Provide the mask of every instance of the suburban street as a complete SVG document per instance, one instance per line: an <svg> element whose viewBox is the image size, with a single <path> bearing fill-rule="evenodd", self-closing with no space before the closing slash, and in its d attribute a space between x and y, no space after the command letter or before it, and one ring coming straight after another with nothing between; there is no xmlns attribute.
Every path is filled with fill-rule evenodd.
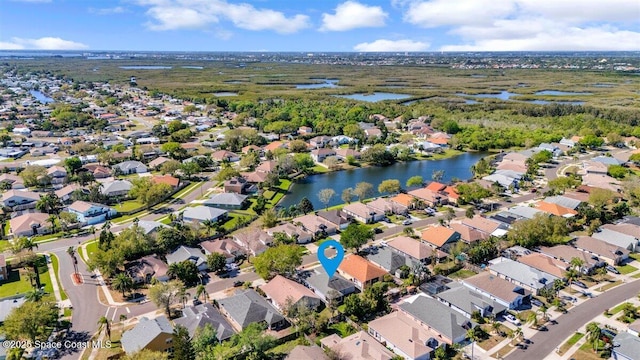
<svg viewBox="0 0 640 360"><path fill-rule="evenodd" d="M560 316L556 319L557 324L549 326L549 331L540 331L530 338L531 342L527 350L518 349L514 351L504 359L525 360L538 360L543 359L553 351L582 326L591 321L591 319L604 312L604 310L633 297L637 296L640 291L640 281L636 280L610 290L571 309L567 313Z"/></svg>

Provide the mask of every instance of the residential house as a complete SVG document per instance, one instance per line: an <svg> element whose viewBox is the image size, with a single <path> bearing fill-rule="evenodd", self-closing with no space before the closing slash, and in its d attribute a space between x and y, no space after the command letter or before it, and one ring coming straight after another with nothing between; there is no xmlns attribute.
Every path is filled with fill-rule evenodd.
<svg viewBox="0 0 640 360"><path fill-rule="evenodd" d="M332 235L337 232L337 226L328 221L322 217L315 214L307 214L293 219L291 222L295 225L301 227L306 231L310 233L314 236L323 236Z"/></svg>
<svg viewBox="0 0 640 360"><path fill-rule="evenodd" d="M56 196L64 203L67 203L71 201L71 198L74 192L79 191L83 193L88 193L88 190L85 188L76 183L71 183L73 184L69 184L64 187L60 189L55 191Z"/></svg>
<svg viewBox="0 0 640 360"><path fill-rule="evenodd" d="M305 126L300 126L297 131L299 135L308 135L313 133L313 129L311 127Z"/></svg>
<svg viewBox="0 0 640 360"><path fill-rule="evenodd" d="M151 179L152 183L157 184L164 184L169 185L173 190L177 189L180 185L180 179L170 175L166 174L164 175L160 175L152 176Z"/></svg>
<svg viewBox="0 0 640 360"><path fill-rule="evenodd" d="M136 174L145 173L149 171L146 165L139 161L130 160L126 161L120 163L113 166L113 171L118 171L122 174L127 175L132 174Z"/></svg>
<svg viewBox="0 0 640 360"><path fill-rule="evenodd" d="M273 153L274 151L278 149L282 149L286 147L286 144L281 141L274 141L268 144L263 147L263 151L266 153L269 152Z"/></svg>
<svg viewBox="0 0 640 360"><path fill-rule="evenodd" d="M269 161L265 161L260 163L256 168L255 171L259 173L266 173L264 174L277 173L278 171L278 166L276 161L270 160Z"/></svg>
<svg viewBox="0 0 640 360"><path fill-rule="evenodd" d="M291 351L284 360L330 360L329 358L320 347L315 345L307 346L302 345L298 345L291 350Z"/></svg>
<svg viewBox="0 0 640 360"><path fill-rule="evenodd" d="M521 205L517 205L507 210L507 215L522 219L532 219L539 214L543 214L550 215L538 209L532 207ZM495 219L494 217L491 218Z"/></svg>
<svg viewBox="0 0 640 360"><path fill-rule="evenodd" d="M375 210L360 202L355 202L344 206L342 210L344 214L353 218L354 219L366 224L375 223L383 219L385 216L384 212L380 212Z"/></svg>
<svg viewBox="0 0 640 360"><path fill-rule="evenodd" d="M506 235L507 231L507 227L501 223L491 219L484 217L480 215L475 215L472 219L464 218L461 223L466 226L476 230L482 233L487 236L495 236L500 237Z"/></svg>
<svg viewBox="0 0 640 360"><path fill-rule="evenodd" d="M36 202L40 199L40 195L41 194L26 190L8 190L2 194L1 202L4 207L12 208L14 210L18 210L30 208L34 208Z"/></svg>
<svg viewBox="0 0 640 360"><path fill-rule="evenodd" d="M544 198L544 202L561 206L570 209L575 210L581 205L582 201L574 198L561 195L556 196L552 196Z"/></svg>
<svg viewBox="0 0 640 360"><path fill-rule="evenodd" d="M414 209L416 204L416 198L408 194L402 193L400 193L390 198L390 200L401 207L407 208L408 210L410 209Z"/></svg>
<svg viewBox="0 0 640 360"><path fill-rule="evenodd" d="M432 358L431 356L436 347L442 345L436 340L439 334L405 313L400 311L395 311L368 323L368 333L377 340L402 358L413 360L427 360Z"/></svg>
<svg viewBox="0 0 640 360"><path fill-rule="evenodd" d="M117 214L116 210L105 205L81 201L75 201L66 209L77 216L79 223L86 225L92 225L103 222L113 217Z"/></svg>
<svg viewBox="0 0 640 360"><path fill-rule="evenodd" d="M430 227L422 231L421 235L421 239L427 243L427 244L436 249L445 249L449 248L452 244L460 240L460 234L454 230L450 228L439 225Z"/></svg>
<svg viewBox="0 0 640 360"><path fill-rule="evenodd" d="M361 155L362 154L358 151L353 149L347 148L340 148L335 150L335 154L336 158L343 161L347 161L350 156L356 159L360 159Z"/></svg>
<svg viewBox="0 0 640 360"><path fill-rule="evenodd" d="M504 312L508 307L487 295L481 292L475 290L460 283L453 282L448 285L449 289L439 293L436 296L439 301L463 314L467 318L471 319L474 312L479 310L481 317L489 317L496 316Z"/></svg>
<svg viewBox="0 0 640 360"><path fill-rule="evenodd" d="M267 229L267 233L271 236L274 237L276 233L282 233L290 238L295 239L296 243L303 244L307 243L312 241L314 237L314 233L309 232L302 227L295 226L294 224L287 222L272 228Z"/></svg>
<svg viewBox="0 0 640 360"><path fill-rule="evenodd" d="M51 167L47 170L47 174L50 178L51 180L51 184L55 185L62 184L66 181L67 175L67 171L64 167L55 165Z"/></svg>
<svg viewBox="0 0 640 360"><path fill-rule="evenodd" d="M538 149L541 151L545 151L545 150L550 152L554 158L556 158L562 155L563 151L557 146L553 144L547 143L540 143L542 144L538 145Z"/></svg>
<svg viewBox="0 0 640 360"><path fill-rule="evenodd" d="M620 332L612 339L612 345L613 343L611 358L615 360L640 360L640 339L639 337L627 332Z"/></svg>
<svg viewBox="0 0 640 360"><path fill-rule="evenodd" d="M409 191L408 194L414 197L419 200L415 203L415 208L423 208L425 205L429 207L434 207L439 206L447 202L443 197L443 196L437 193L432 191L425 188L421 188Z"/></svg>
<svg viewBox="0 0 640 360"><path fill-rule="evenodd" d="M125 271L132 279L135 284L143 283L148 284L154 279L162 282L166 282L170 279L168 275L168 265L156 255L148 255L125 265Z"/></svg>
<svg viewBox="0 0 640 360"><path fill-rule="evenodd" d="M463 285L490 298L509 309L515 310L519 309L524 305L529 304L531 296L531 292L523 287L512 283L511 282L493 274L485 271L461 281Z"/></svg>
<svg viewBox="0 0 640 360"><path fill-rule="evenodd" d="M224 191L227 193L233 193L244 194L248 192L251 186L247 181L247 180L241 177L234 177L224 182Z"/></svg>
<svg viewBox="0 0 640 360"><path fill-rule="evenodd" d="M166 157L160 156L150 162L149 161L148 167L152 169L159 170L164 163L171 160L171 159Z"/></svg>
<svg viewBox="0 0 640 360"><path fill-rule="evenodd" d="M468 244L472 244L478 241L485 240L490 236L474 228L469 227L461 223L451 223L450 228L460 234L460 240Z"/></svg>
<svg viewBox="0 0 640 360"><path fill-rule="evenodd" d="M195 264L200 271L206 271L208 268L206 258L202 251L198 248L193 248L185 246L180 246L174 251L166 255L168 265L172 265L174 263L178 263L186 261L189 261Z"/></svg>
<svg viewBox="0 0 640 360"><path fill-rule="evenodd" d="M24 213L24 214L11 218L9 222L10 233L14 238L18 238L24 236L28 237L38 235L47 234L51 232L51 227L49 221L49 215L42 213Z"/></svg>
<svg viewBox="0 0 640 360"><path fill-rule="evenodd" d="M317 212L317 215L333 226L340 230L345 230L351 222L348 216L340 210L329 210L325 211L321 211Z"/></svg>
<svg viewBox="0 0 640 360"><path fill-rule="evenodd" d="M207 206L200 205L193 207L187 207L181 214L182 220L186 222L197 222L201 223L204 221L213 221L215 222L226 219L228 212L227 210L220 209Z"/></svg>
<svg viewBox="0 0 640 360"><path fill-rule="evenodd" d="M593 234L592 237L623 248L633 252L637 251L638 244L640 233L636 232L631 232L635 235L629 235L621 231L617 231L613 229L622 229L622 227L612 226L614 227L603 227Z"/></svg>
<svg viewBox="0 0 640 360"><path fill-rule="evenodd" d="M607 175L608 171L608 169L607 165L601 162L597 162L589 160L582 162L582 167L580 171L579 170L579 174L583 175L590 174L603 175Z"/></svg>
<svg viewBox="0 0 640 360"><path fill-rule="evenodd" d="M130 181L126 180L114 180L110 181L106 181L102 183L100 190L103 195L110 198L127 196L133 185Z"/></svg>
<svg viewBox="0 0 640 360"><path fill-rule="evenodd" d="M209 303L204 303L199 305L187 307L182 310L182 317L174 320L174 324L182 326L186 328L191 338L196 334L197 330L209 325L215 330L216 338L219 342L221 342L229 339L236 333L232 326L216 307Z"/></svg>
<svg viewBox="0 0 640 360"><path fill-rule="evenodd" d="M129 226L131 228L137 226L141 230L143 234L153 236L160 230L164 228L169 228L169 226L164 224L157 221L140 220L133 223Z"/></svg>
<svg viewBox="0 0 640 360"><path fill-rule="evenodd" d="M319 148L311 151L311 158L316 162L320 163L324 161L327 157L336 155L336 151L330 148Z"/></svg>
<svg viewBox="0 0 640 360"><path fill-rule="evenodd" d="M606 175L592 174L587 174L582 177L582 184L590 187L603 189L612 191L613 192L617 192L621 190L621 182L614 178Z"/></svg>
<svg viewBox="0 0 640 360"><path fill-rule="evenodd" d="M357 255L350 255L344 258L337 270L340 275L349 280L355 283L356 287L362 291L367 287L379 281L382 281L383 276L388 273L385 270L377 266L365 259Z"/></svg>
<svg viewBox="0 0 640 360"><path fill-rule="evenodd" d="M25 189L24 182L24 180L19 176L5 173L5 174L0 175L0 183L2 183L7 184L8 188L16 190L23 189Z"/></svg>
<svg viewBox="0 0 640 360"><path fill-rule="evenodd" d="M387 242L387 246L391 249L406 256L412 260L418 262L425 264L428 264L434 256L438 257L442 256L446 257L446 254L438 254L439 251L418 240L405 236L397 236Z"/></svg>
<svg viewBox="0 0 640 360"><path fill-rule="evenodd" d="M236 154L230 151L224 150L220 150L211 154L211 159L212 159L218 162L238 162L241 158Z"/></svg>
<svg viewBox="0 0 640 360"><path fill-rule="evenodd" d="M571 266L570 262L573 258L577 258L581 260L583 264L580 269L582 273L589 275L593 273L595 269L605 266L606 262L600 259L596 256L567 245L559 245L551 247L540 247L539 249L540 253L544 255L560 261L565 264L565 268Z"/></svg>
<svg viewBox="0 0 640 360"><path fill-rule="evenodd" d="M309 143L311 147L315 149L319 148L323 148L327 146L331 141L332 143L332 138L327 136L318 136L309 140Z"/></svg>
<svg viewBox="0 0 640 360"><path fill-rule="evenodd" d="M587 236L579 236L574 241L574 245L578 250L584 251L597 257L601 260L605 261L610 265L619 265L629 258L630 251L627 249L611 243L595 238Z"/></svg>
<svg viewBox="0 0 640 360"><path fill-rule="evenodd" d="M259 287L265 294L268 300L280 311L286 312L291 308L305 307L316 311L322 305L322 300L313 291L301 284L292 280L285 278L279 274L265 284Z"/></svg>
<svg viewBox="0 0 640 360"><path fill-rule="evenodd" d="M575 216L579 213L577 211L566 207L564 207L555 203L550 203L543 201L539 201L536 205L536 209L549 214L561 217L569 218Z"/></svg>
<svg viewBox="0 0 640 360"><path fill-rule="evenodd" d="M518 189L520 180L524 177L522 173L511 170L497 170L492 174L481 178L492 183L496 183L500 184L503 188L508 189L512 187Z"/></svg>
<svg viewBox="0 0 640 360"><path fill-rule="evenodd" d="M532 253L517 257L517 261L521 263L529 266L536 269L552 275L558 278L564 278L566 271L569 266L565 263L559 260L549 257L537 252L532 252Z"/></svg>
<svg viewBox="0 0 640 360"><path fill-rule="evenodd" d="M372 128L364 129L365 136L368 138L378 138L382 137L382 131L379 129L375 127Z"/></svg>
<svg viewBox="0 0 640 360"><path fill-rule="evenodd" d="M240 331L252 323L264 323L269 330L278 330L286 327L287 323L284 317L278 311L275 307L268 302L253 289L248 289L238 292L230 297L218 300L221 312L230 320L233 327L238 331Z"/></svg>
<svg viewBox="0 0 640 360"><path fill-rule="evenodd" d="M405 266L412 270L421 264L402 253L397 252L387 247L382 247L371 252L367 257L370 262L399 278L404 278L409 274L402 274L401 267Z"/></svg>
<svg viewBox="0 0 640 360"><path fill-rule="evenodd" d="M252 228L239 232L238 232L233 235L233 239L247 254L252 256L256 256L260 254L266 250L273 242L273 237L266 232L260 229L256 228Z"/></svg>
<svg viewBox="0 0 640 360"><path fill-rule="evenodd" d="M329 349L334 353L345 358L347 355L350 360L390 360L394 358L394 353L389 350L370 335L363 331L361 331L341 339L336 333L324 338L320 341L321 345L324 349Z"/></svg>
<svg viewBox="0 0 640 360"><path fill-rule="evenodd" d="M141 317L136 326L122 334L121 345L124 351L129 355L133 354L145 349L147 350L163 352L171 352L173 345L173 328L168 319L162 315L154 319L149 319L146 317Z"/></svg>
<svg viewBox="0 0 640 360"><path fill-rule="evenodd" d="M387 198L378 198L366 204L370 208L374 209L376 212L380 212L386 214L406 215L408 212L408 207L402 205Z"/></svg>
<svg viewBox="0 0 640 360"><path fill-rule="evenodd" d="M93 164L88 164L90 165L85 165L83 168L92 173L95 179L103 179L108 178L112 176L112 171L108 168L101 165Z"/></svg>
<svg viewBox="0 0 640 360"><path fill-rule="evenodd" d="M313 271L305 280L308 287L326 303L330 303L341 304L345 297L355 292L356 288L353 282L347 280L338 274L334 274L330 279L325 271L321 270L322 271Z"/></svg>
<svg viewBox="0 0 640 360"><path fill-rule="evenodd" d="M215 253L221 254L225 257L227 265L233 263L240 257L246 255L245 251L237 244L230 239L218 239L216 240L209 240L201 242L200 245L204 251L205 254L208 255Z"/></svg>
<svg viewBox="0 0 640 360"><path fill-rule="evenodd" d="M4 280L8 279L8 270L6 262L5 255L4 254L0 254L0 281L4 281Z"/></svg>
<svg viewBox="0 0 640 360"><path fill-rule="evenodd" d="M591 161L598 162L605 164L606 166L617 165L621 165L624 163L623 162L613 157L607 156L599 156L592 158Z"/></svg>
<svg viewBox="0 0 640 360"><path fill-rule="evenodd" d="M214 207L225 209L242 209L247 205L248 201L248 196L237 193L218 193L213 195L208 199L203 202L204 205Z"/></svg>
<svg viewBox="0 0 640 360"><path fill-rule="evenodd" d="M560 279L559 277L547 273L534 268L528 265L502 257L500 257L490 261L489 269L491 274L493 274L503 278L536 294L544 288L551 288L555 280Z"/></svg>
<svg viewBox="0 0 640 360"><path fill-rule="evenodd" d="M399 305L399 310L425 326L430 330L436 332L437 336L433 338L440 344L447 344L451 345L465 341L467 330L472 329L475 324L462 314L437 300L421 294L412 296Z"/></svg>
<svg viewBox="0 0 640 360"><path fill-rule="evenodd" d="M600 227L601 230L606 230L621 234L626 237L627 241L633 246L633 241L628 237L632 237L636 239L636 248L630 251L637 251L637 244L640 239L640 225L637 225L629 223L619 223L617 224L606 224Z"/></svg>

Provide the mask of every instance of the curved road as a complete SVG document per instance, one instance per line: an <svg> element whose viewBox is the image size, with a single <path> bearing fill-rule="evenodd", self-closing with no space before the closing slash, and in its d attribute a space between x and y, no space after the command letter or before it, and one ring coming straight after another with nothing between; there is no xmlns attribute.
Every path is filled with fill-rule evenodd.
<svg viewBox="0 0 640 360"><path fill-rule="evenodd" d="M610 290L571 309L567 313L556 318L557 324L549 326L549 331L543 332L538 332L530 339L532 343L527 350L516 350L504 359L523 360L538 360L543 359L561 345L565 340L582 326L589 322L595 317L602 313L607 309L628 299L637 296L640 292L640 281L636 280L635 281L622 285Z"/></svg>

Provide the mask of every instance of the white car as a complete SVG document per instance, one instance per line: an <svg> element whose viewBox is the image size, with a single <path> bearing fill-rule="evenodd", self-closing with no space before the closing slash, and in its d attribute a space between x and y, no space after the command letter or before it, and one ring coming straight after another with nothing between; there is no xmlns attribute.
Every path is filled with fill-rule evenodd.
<svg viewBox="0 0 640 360"><path fill-rule="evenodd" d="M521 324L519 320L514 316L510 314L508 314L504 316L506 320L517 326L520 326Z"/></svg>

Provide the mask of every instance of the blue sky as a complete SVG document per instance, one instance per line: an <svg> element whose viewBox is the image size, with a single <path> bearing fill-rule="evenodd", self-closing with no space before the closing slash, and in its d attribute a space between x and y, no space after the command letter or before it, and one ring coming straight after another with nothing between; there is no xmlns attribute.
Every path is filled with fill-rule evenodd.
<svg viewBox="0 0 640 360"><path fill-rule="evenodd" d="M431 51L640 50L640 2L633 0L371 0L345 1L322 0L0 0L0 49L208 51L403 51Z"/></svg>

